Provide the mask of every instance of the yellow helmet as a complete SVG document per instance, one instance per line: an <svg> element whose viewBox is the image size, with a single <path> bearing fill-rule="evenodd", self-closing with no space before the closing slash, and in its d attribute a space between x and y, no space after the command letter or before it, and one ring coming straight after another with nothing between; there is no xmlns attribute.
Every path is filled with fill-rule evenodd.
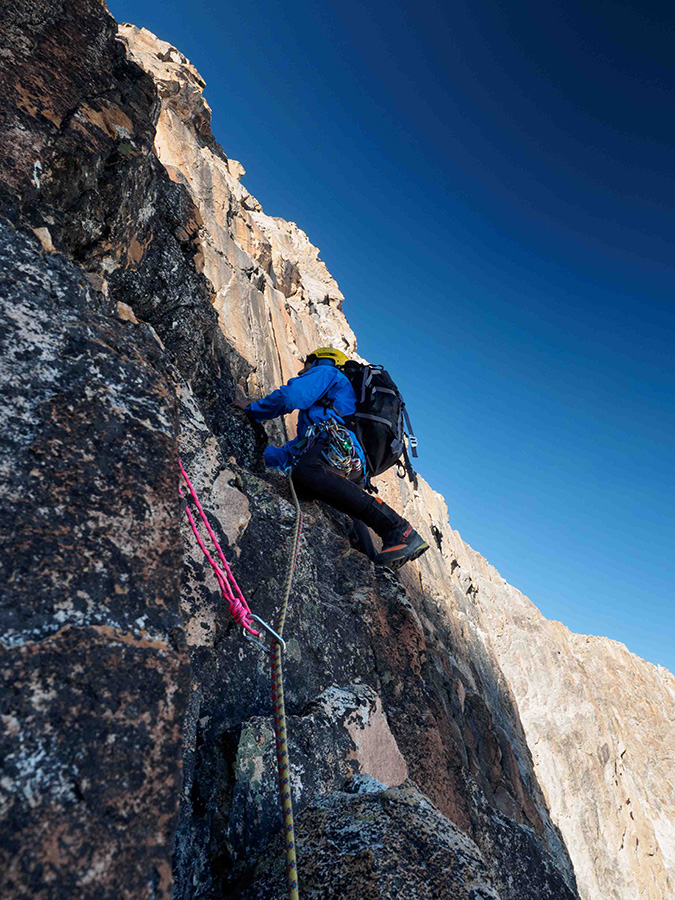
<svg viewBox="0 0 675 900"><path fill-rule="evenodd" d="M306 361L311 361L314 359L329 359L333 360L336 366L341 368L350 360L342 351L329 347L325 347L323 348L318 348L309 354Z"/></svg>

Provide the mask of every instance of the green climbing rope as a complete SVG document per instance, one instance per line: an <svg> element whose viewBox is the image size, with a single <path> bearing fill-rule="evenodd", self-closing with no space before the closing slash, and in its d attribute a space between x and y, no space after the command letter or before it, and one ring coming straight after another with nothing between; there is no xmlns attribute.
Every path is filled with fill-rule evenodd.
<svg viewBox="0 0 675 900"><path fill-rule="evenodd" d="M294 825L290 781L290 770L288 753L282 665L282 645L276 640L272 644L271 661L274 723L279 780L279 786L283 815L286 853L289 900L299 900ZM298 557L302 522L302 513L290 472L288 476L291 495L295 506L295 521L292 550L288 568L282 603L275 629L279 637L283 637L283 632L292 585Z"/></svg>

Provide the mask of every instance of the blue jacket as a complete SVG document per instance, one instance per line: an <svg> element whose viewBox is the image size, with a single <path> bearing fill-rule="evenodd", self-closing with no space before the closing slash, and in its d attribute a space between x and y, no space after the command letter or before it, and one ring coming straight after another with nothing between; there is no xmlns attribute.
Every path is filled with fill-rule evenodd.
<svg viewBox="0 0 675 900"><path fill-rule="evenodd" d="M265 463L269 466L285 469L292 466L301 453L303 448L296 449L299 440L304 437L310 425L334 418L344 424L342 417L351 415L356 410L356 397L351 384L345 375L328 359L318 359L307 373L291 378L289 382L262 399L251 403L247 410L248 416L257 421L264 421L299 409L298 436L282 447L267 447L264 452ZM354 434L352 436L356 450L365 468L365 455ZM326 408L317 401L332 400L332 407Z"/></svg>

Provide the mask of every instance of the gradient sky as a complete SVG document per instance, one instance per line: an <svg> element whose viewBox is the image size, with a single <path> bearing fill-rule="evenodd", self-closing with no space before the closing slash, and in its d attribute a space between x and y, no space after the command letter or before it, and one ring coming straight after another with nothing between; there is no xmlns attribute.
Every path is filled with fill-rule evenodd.
<svg viewBox="0 0 675 900"><path fill-rule="evenodd" d="M346 296L344 309L366 358L387 365L404 393L420 443L419 471L447 499L452 527L541 609L576 632L612 636L646 659L675 671L674 572L675 321L674 280L675 120L672 6L623 2L498 3L487 0L316 3L294 0L223 3L176 0L112 0L108 6L117 19L146 27L187 55L205 78L215 134L227 153L248 169L243 181L269 214L292 220L306 231Z"/></svg>

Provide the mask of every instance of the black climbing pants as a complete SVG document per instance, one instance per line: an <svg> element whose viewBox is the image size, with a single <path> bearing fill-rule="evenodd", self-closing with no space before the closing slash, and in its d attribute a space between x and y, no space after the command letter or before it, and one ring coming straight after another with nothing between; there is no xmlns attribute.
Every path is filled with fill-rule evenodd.
<svg viewBox="0 0 675 900"><path fill-rule="evenodd" d="M317 499L325 502L354 519L357 532L362 536L365 529L360 528L356 523L360 520L382 536L395 527L401 524L403 520L393 509L363 490L364 481L362 473L353 473L350 477L346 477L330 466L322 454L322 445L320 441L303 454L293 468L293 482L301 493L309 499Z"/></svg>

